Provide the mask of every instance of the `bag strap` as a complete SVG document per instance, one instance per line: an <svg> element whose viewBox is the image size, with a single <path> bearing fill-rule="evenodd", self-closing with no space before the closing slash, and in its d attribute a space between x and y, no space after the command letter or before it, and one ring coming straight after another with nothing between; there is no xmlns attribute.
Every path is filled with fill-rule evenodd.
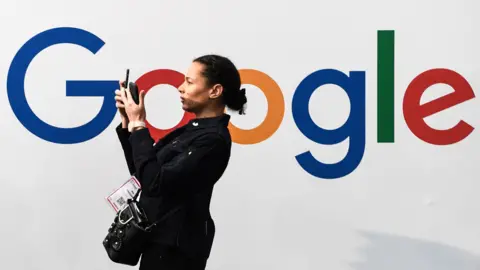
<svg viewBox="0 0 480 270"><path fill-rule="evenodd" d="M140 228L142 227L137 226L138 228L148 232L152 230L151 229L161 222L163 222L163 221L177 212L186 204L183 203L178 206L174 208L165 214L159 219L154 222L150 225L145 228ZM129 202L134 201L136 201L141 191L141 188L139 188L136 193L132 199L129 199ZM205 189L206 189L211 186L207 186L209 187L205 187ZM202 193L200 192L195 195ZM204 190L203 188L202 191Z"/></svg>
<svg viewBox="0 0 480 270"><path fill-rule="evenodd" d="M180 204L180 205L171 210L165 214L159 219L154 222L148 226L144 228L142 228L138 226L135 226L142 230L149 232L154 227L161 222L163 222L163 221L177 212L183 207L183 204ZM132 198L128 200L128 204L129 204L133 201L137 201L137 199L141 191L141 189L138 189L136 193Z"/></svg>
<svg viewBox="0 0 480 270"><path fill-rule="evenodd" d="M156 226L160 223L164 221L166 219L179 211L183 206L184 205L180 205L176 207L168 212L159 219L158 220L154 222L150 225L145 228L146 231L151 231L152 228Z"/></svg>

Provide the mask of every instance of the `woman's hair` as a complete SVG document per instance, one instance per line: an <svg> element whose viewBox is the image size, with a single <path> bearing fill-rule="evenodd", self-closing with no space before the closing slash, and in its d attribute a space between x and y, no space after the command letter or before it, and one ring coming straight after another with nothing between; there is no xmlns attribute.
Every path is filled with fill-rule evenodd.
<svg viewBox="0 0 480 270"><path fill-rule="evenodd" d="M208 86L212 86L216 84L221 84L223 88L222 100L225 105L232 110L237 111L241 114L245 114L245 105L247 101L245 89L240 89L241 83L240 74L235 66L228 58L217 55L205 55L195 59L194 61L203 64L204 68L201 74L206 78Z"/></svg>

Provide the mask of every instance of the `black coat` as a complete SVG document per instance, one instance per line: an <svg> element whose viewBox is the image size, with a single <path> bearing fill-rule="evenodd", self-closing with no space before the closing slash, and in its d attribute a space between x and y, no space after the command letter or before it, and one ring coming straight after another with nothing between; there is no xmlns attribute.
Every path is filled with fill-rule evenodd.
<svg viewBox="0 0 480 270"><path fill-rule="evenodd" d="M179 211L169 217L155 228L152 234L151 242L175 246L193 256L208 258L213 242L215 231L215 226L209 211L210 203L214 185L224 173L230 158L231 146L231 138L228 128L230 116L226 114L217 117L194 119L187 124L173 131L155 143L146 128L130 133L119 125L116 130L123 149L130 173L136 176L142 187L142 192L140 198L140 204L144 209L150 221L158 220L169 211L180 205L182 206Z"/></svg>

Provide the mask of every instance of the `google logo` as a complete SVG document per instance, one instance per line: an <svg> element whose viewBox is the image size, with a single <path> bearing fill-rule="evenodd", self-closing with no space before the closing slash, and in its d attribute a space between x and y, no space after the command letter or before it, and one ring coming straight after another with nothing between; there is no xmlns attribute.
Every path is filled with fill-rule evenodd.
<svg viewBox="0 0 480 270"><path fill-rule="evenodd" d="M294 93L291 106L293 118L300 132L309 139L319 144L333 145L349 139L349 149L343 160L333 164L328 164L317 161L309 151L300 154L295 157L299 165L307 172L315 177L327 179L336 179L352 173L359 165L364 155L366 142L365 117L366 102L365 97L365 71L351 71L347 74L334 69L320 69L306 76L299 84ZM47 30L36 35L26 42L15 55L8 72L7 85L7 93L13 112L24 127L39 138L53 143L66 144L81 143L96 137L110 125L115 116L114 90L118 88L118 80L84 81L72 80L66 81L66 96L94 96L103 98L103 103L97 115L90 121L80 126L72 128L61 128L50 125L39 118L31 109L26 99L24 83L29 64L43 50L53 45L62 44L73 44L84 48L95 54L104 46L105 42L92 33L82 29L69 27L60 27ZM445 145L457 143L467 137L475 129L462 120L448 130L438 130L431 127L425 122L424 118L462 103L475 97L473 90L465 78L453 70L441 68L427 70L415 77L407 87L403 101L403 111L405 120L410 130L419 138L430 144ZM377 100L377 142L382 143L394 143L394 30L378 31L377 55L378 59ZM274 134L281 124L284 117L285 101L282 91L276 81L263 72L252 69L241 69L242 84L256 85L264 94L268 103L267 115L260 125L250 130L241 129L230 123L230 128L233 141L240 144L256 144L264 141ZM342 126L333 130L324 129L315 124L309 112L308 105L312 95L320 86L334 84L344 89L350 99L350 115ZM146 73L138 78L137 83L141 89L148 91L156 85L167 84L178 88L184 79L184 74L171 69L158 69ZM423 94L429 87L441 83L452 86L453 92L424 104L419 104ZM166 130L158 129L147 122L147 126L155 140L160 138L172 130L186 123L194 116L186 112L182 119L176 126Z"/></svg>

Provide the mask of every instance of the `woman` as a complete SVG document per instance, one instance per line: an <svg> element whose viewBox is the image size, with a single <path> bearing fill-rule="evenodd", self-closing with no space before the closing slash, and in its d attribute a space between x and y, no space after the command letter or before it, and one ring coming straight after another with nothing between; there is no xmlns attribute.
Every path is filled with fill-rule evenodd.
<svg viewBox="0 0 480 270"><path fill-rule="evenodd" d="M169 270L173 269L204 270L211 250L215 229L209 210L210 202L214 185L224 173L230 157L231 139L228 127L230 116L224 112L226 106L243 114L246 101L245 89L240 89L241 83L239 72L229 59L216 55L205 55L194 60L191 65L179 90L181 103L184 110L195 114L196 117L187 124L177 129L155 143L144 124L146 114L144 104L145 91L140 91L140 101L138 105L132 100L128 90L122 89L116 91L116 104L123 122L117 128L117 133L124 151L130 173L135 175L140 182L142 187L140 202L150 220L154 221L167 216L155 229L146 246L140 262L140 270L157 269Z"/></svg>

